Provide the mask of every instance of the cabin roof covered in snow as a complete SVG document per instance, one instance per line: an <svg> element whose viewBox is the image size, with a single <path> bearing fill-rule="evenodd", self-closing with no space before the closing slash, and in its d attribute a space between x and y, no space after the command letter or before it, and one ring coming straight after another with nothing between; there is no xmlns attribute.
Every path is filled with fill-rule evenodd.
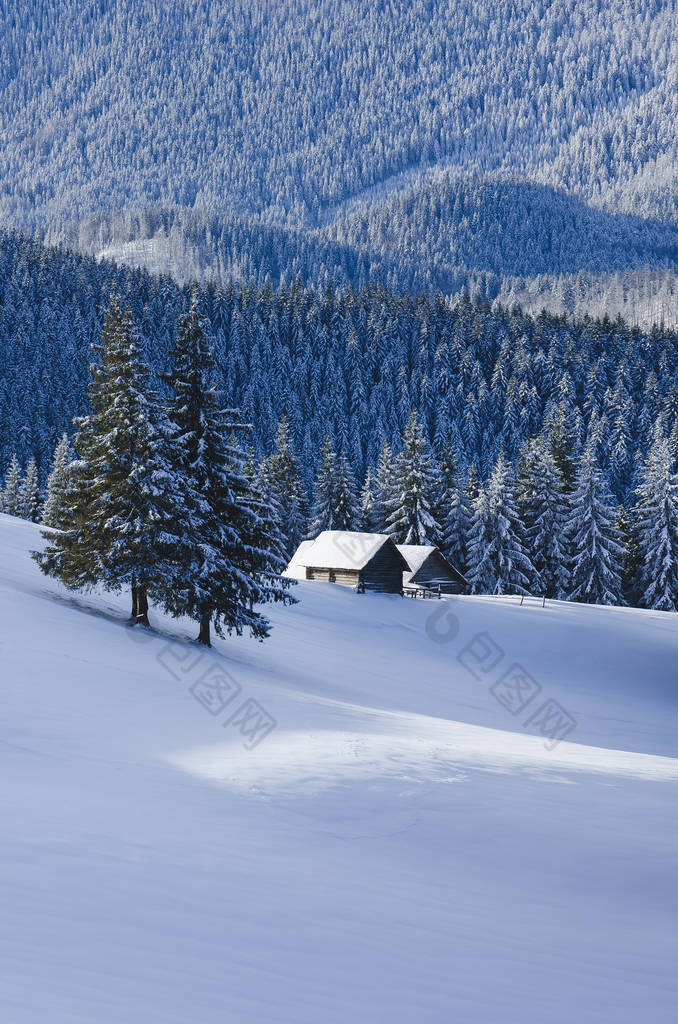
<svg viewBox="0 0 678 1024"><path fill-rule="evenodd" d="M438 550L435 546L429 545L414 545L408 544L406 545L397 545L398 550L403 556L407 562L410 570L414 574L419 570L429 556Z"/></svg>
<svg viewBox="0 0 678 1024"><path fill-rule="evenodd" d="M385 543L393 543L388 534L365 533L346 531L323 531L313 542L304 542L309 545L302 551L303 543L297 550L290 565L315 568L327 568L357 570L363 569Z"/></svg>

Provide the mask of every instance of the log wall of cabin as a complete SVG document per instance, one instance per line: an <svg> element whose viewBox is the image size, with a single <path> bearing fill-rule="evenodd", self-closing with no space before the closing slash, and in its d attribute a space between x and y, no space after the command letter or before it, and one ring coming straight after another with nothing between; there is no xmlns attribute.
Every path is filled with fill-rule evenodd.
<svg viewBox="0 0 678 1024"><path fill-rule="evenodd" d="M332 582L341 585L355 588L359 585L360 575L359 570L322 568L314 567L307 567L306 572L306 579L310 580L319 581Z"/></svg>

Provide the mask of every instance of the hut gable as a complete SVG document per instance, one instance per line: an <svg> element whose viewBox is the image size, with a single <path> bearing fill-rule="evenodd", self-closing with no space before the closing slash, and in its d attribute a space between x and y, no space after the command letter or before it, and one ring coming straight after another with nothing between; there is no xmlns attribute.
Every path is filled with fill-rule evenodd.
<svg viewBox="0 0 678 1024"><path fill-rule="evenodd" d="M353 587L358 590L375 590L392 593L401 593L403 572L408 570L407 562L388 535L343 531L324 531L313 541L302 542L288 567L287 574L303 579L325 581Z"/></svg>
<svg viewBox="0 0 678 1024"><path fill-rule="evenodd" d="M305 540L300 543L292 559L288 565L283 575L293 579L304 579L306 575L303 557L313 544L313 540Z"/></svg>
<svg viewBox="0 0 678 1024"><path fill-rule="evenodd" d="M468 587L468 583L461 573L447 560L437 547L425 545L398 545L398 549L408 563L408 569L403 576L403 586L408 587L417 587L435 589L439 589L441 593L452 594L464 593Z"/></svg>

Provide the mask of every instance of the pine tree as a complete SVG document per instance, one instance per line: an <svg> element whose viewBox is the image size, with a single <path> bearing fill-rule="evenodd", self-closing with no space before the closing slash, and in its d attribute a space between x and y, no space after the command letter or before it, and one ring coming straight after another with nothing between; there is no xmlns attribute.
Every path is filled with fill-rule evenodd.
<svg viewBox="0 0 678 1024"><path fill-rule="evenodd" d="M288 581L274 583L282 568L279 553L267 549L273 545L274 518L260 493L253 490L245 472L245 459L236 438L246 430L236 409L222 409L214 382L214 361L207 322L201 311L196 292L188 313L180 318L174 350L172 370L166 379L173 392L167 415L171 424L172 466L179 500L175 501L166 535L177 538L165 555L168 566L161 593L162 606L174 616L187 615L199 623L198 642L210 646L212 624L218 634L235 631L239 636L246 628L257 638L268 636L269 622L253 605L283 597Z"/></svg>
<svg viewBox="0 0 678 1024"><path fill-rule="evenodd" d="M279 507L271 500L260 486L260 478L259 473L252 478L245 472L249 485L244 498L244 504L250 514L243 520L243 539L249 554L248 567L260 589L259 603L275 603L294 604L297 600L288 592L293 581L281 575L287 563L284 552L284 539L280 526ZM258 638L263 639L263 631Z"/></svg>
<svg viewBox="0 0 678 1024"><path fill-rule="evenodd" d="M504 456L500 453L487 486L480 490L474 502L469 542L469 568L467 574L473 593L501 594L514 593L527 594L530 581L534 574L534 569L526 553L524 532L517 508L516 486L512 471Z"/></svg>
<svg viewBox="0 0 678 1024"><path fill-rule="evenodd" d="M280 421L273 451L264 461L263 472L280 508L280 527L284 542L284 556L288 559L293 555L305 534L307 504L298 461L293 448L287 419L283 416Z"/></svg>
<svg viewBox="0 0 678 1024"><path fill-rule="evenodd" d="M21 516L33 522L37 522L40 517L41 500L40 495L37 465L34 458L30 458L24 478L21 485L20 498Z"/></svg>
<svg viewBox="0 0 678 1024"><path fill-rule="evenodd" d="M608 604L622 604L622 572L624 553L616 527L616 507L602 475L596 456L597 439L595 432L587 441L578 469L574 490L569 499L569 510L566 532L569 553L570 579L567 596L571 600L589 603Z"/></svg>
<svg viewBox="0 0 678 1024"><path fill-rule="evenodd" d="M390 445L386 440L382 448L377 467L375 483L374 508L374 519L376 531L382 533L386 531L388 517L390 513L390 508L393 501L395 486L395 464Z"/></svg>
<svg viewBox="0 0 678 1024"><path fill-rule="evenodd" d="M624 554L621 573L622 585L622 595L624 602L632 606L638 606L640 596L637 589L640 559L634 510L628 511L624 505L619 505L615 525Z"/></svg>
<svg viewBox="0 0 678 1024"><path fill-rule="evenodd" d="M387 503L388 513L387 530L396 544L437 545L441 531L432 510L439 487L438 471L416 413L413 412L403 435L403 448L395 463L393 479L393 489Z"/></svg>
<svg viewBox="0 0 678 1024"><path fill-rule="evenodd" d="M92 381L90 388L91 414L76 421L75 446L78 456L71 469L64 499L63 515L67 526L61 533L50 535L44 552L35 555L43 571L60 579L68 588L89 588L99 585L116 592L128 585L132 590L132 621L148 625L148 597L161 587L164 569L163 556L178 538L166 535L167 503L177 488L167 458L163 418L148 382L148 369L142 357L141 342L129 308L123 311L114 297L104 319L101 344L96 350L101 360L91 367Z"/></svg>
<svg viewBox="0 0 678 1024"><path fill-rule="evenodd" d="M365 480L360 495L360 503L359 526L361 531L372 533L381 531L378 516L377 502L375 494L375 484L371 467L368 466L366 473Z"/></svg>
<svg viewBox="0 0 678 1024"><path fill-rule="evenodd" d="M549 447L561 478L563 489L566 493L570 493L575 485L577 465L577 459L580 448L580 439L571 406L567 401L563 400L547 416L544 433L544 440Z"/></svg>
<svg viewBox="0 0 678 1024"><path fill-rule="evenodd" d="M359 512L354 478L344 455L335 453L329 435L324 445L314 491L309 537L314 538L324 530L338 530L347 531L354 530L358 524Z"/></svg>
<svg viewBox="0 0 678 1024"><path fill-rule="evenodd" d="M523 451L518 479L517 494L519 512L524 527L528 558L535 569L530 584L532 591L554 598L564 598L568 588L568 559L565 532L568 515L568 509L561 476L552 452L541 438L529 443Z"/></svg>
<svg viewBox="0 0 678 1024"><path fill-rule="evenodd" d="M459 483L459 478L456 458L452 448L444 444L437 459L438 484L432 511L434 519L440 524L439 545L444 552L445 539L447 532L448 518L452 505L456 502Z"/></svg>
<svg viewBox="0 0 678 1024"><path fill-rule="evenodd" d="M649 609L678 611L678 476L675 471L675 463L661 418L657 421L646 460L641 470L634 513L639 561L637 585L642 605Z"/></svg>
<svg viewBox="0 0 678 1024"><path fill-rule="evenodd" d="M472 462L469 468L467 479L466 491L469 502L473 505L480 492L481 486L475 464L475 462Z"/></svg>
<svg viewBox="0 0 678 1024"><path fill-rule="evenodd" d="M456 488L450 491L450 503L446 518L442 524L442 549L449 560L464 576L469 566L469 547L473 516L474 503L480 492L480 485L474 464L472 461L465 479L461 474L458 475Z"/></svg>
<svg viewBox="0 0 678 1024"><path fill-rule="evenodd" d="M449 502L445 519L442 524L443 535L441 543L442 549L447 558L463 575L468 567L468 549L471 526L473 518L473 504L478 494L477 480L474 475L476 469L472 463L466 480L460 473L456 479L456 486L448 491Z"/></svg>
<svg viewBox="0 0 678 1024"><path fill-rule="evenodd" d="M41 523L46 526L58 529L63 529L68 525L66 495L69 483L69 468L75 457L70 442L68 435L64 432L55 450L52 466L47 482L47 496L42 511Z"/></svg>
<svg viewBox="0 0 678 1024"><path fill-rule="evenodd" d="M16 455L17 454L13 454L8 467L2 492L2 511L6 514L18 517L22 515L22 474L20 465Z"/></svg>

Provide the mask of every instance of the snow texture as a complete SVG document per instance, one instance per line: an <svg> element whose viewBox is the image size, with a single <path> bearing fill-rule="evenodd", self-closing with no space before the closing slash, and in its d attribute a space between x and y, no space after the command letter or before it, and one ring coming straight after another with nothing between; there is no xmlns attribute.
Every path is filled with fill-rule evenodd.
<svg viewBox="0 0 678 1024"><path fill-rule="evenodd" d="M4 516L0 518L0 651L3 683L0 884L4 926L0 936L2 1018L12 1024L319 1024L450 1024L670 1023L676 1020L676 784L678 780L677 621L675 613L537 602L505 597L412 602L390 595L361 595L327 584L298 584L299 605L271 609L274 630L270 641L220 640L199 661L186 624L151 615L158 632L128 628L126 599L72 595L42 577L27 553L41 542L35 525ZM576 725L554 748L530 709L556 700ZM228 720L231 706L253 700L269 718L256 745ZM531 703L516 712L515 664Z"/></svg>

